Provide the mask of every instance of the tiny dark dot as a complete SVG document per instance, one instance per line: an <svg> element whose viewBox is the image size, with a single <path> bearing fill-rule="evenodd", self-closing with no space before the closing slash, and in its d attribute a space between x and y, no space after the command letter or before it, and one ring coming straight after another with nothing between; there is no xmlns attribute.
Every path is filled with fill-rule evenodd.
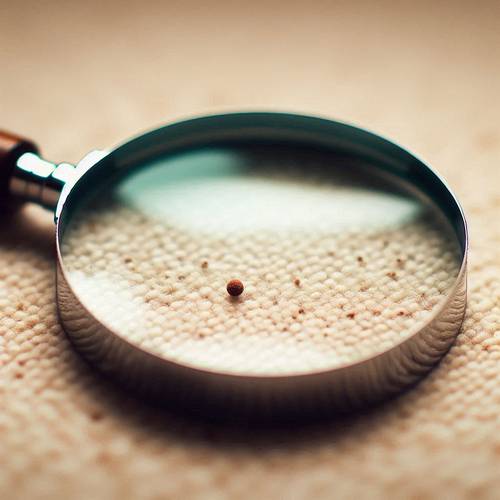
<svg viewBox="0 0 500 500"><path fill-rule="evenodd" d="M365 260L363 258L362 256L358 256L357 259L358 262L361 263Z"/></svg>
<svg viewBox="0 0 500 500"><path fill-rule="evenodd" d="M101 420L103 418L103 414L101 413L102 412L96 411L92 413L91 412L90 416L92 420L97 421Z"/></svg>
<svg viewBox="0 0 500 500"><path fill-rule="evenodd" d="M96 459L98 463L102 463L106 464L111 462L112 459L110 454L106 451L101 451L96 455Z"/></svg>
<svg viewBox="0 0 500 500"><path fill-rule="evenodd" d="M178 278L180 281L184 280L185 278L185 276L183 275L179 275Z"/></svg>
<svg viewBox="0 0 500 500"><path fill-rule="evenodd" d="M124 260L125 263L128 264L132 262L132 258L130 257L125 257Z"/></svg>
<svg viewBox="0 0 500 500"><path fill-rule="evenodd" d="M294 283L296 287L299 287L301 284L301 282L299 278L295 278Z"/></svg>
<svg viewBox="0 0 500 500"><path fill-rule="evenodd" d="M300 308L298 312L300 314L304 314L305 312L306 311L302 308Z"/></svg>
<svg viewBox="0 0 500 500"><path fill-rule="evenodd" d="M351 312L347 314L347 317L351 319L354 319L356 314L353 312Z"/></svg>
<svg viewBox="0 0 500 500"><path fill-rule="evenodd" d="M240 280L236 279L231 279L227 284L227 288L226 286L227 291L231 296L235 297L241 295L244 290L244 286L243 284Z"/></svg>
<svg viewBox="0 0 500 500"><path fill-rule="evenodd" d="M203 269L207 269L208 267L208 261L203 261L201 264L201 268Z"/></svg>
<svg viewBox="0 0 500 500"><path fill-rule="evenodd" d="M373 315L378 316L381 314L381 311L377 310L373 310Z"/></svg>
<svg viewBox="0 0 500 500"><path fill-rule="evenodd" d="M390 278L394 280L398 279L397 278L397 274L394 272L389 272L388 271L387 276Z"/></svg>

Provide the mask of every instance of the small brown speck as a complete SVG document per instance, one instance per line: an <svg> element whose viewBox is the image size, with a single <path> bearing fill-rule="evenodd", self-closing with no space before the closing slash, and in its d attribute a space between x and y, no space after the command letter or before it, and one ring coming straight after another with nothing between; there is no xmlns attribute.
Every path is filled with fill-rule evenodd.
<svg viewBox="0 0 500 500"><path fill-rule="evenodd" d="M374 310L372 311L374 316L380 316L381 312L380 310Z"/></svg>
<svg viewBox="0 0 500 500"><path fill-rule="evenodd" d="M357 259L357 260L359 263L363 263L364 261L364 260L362 256L358 256Z"/></svg>
<svg viewBox="0 0 500 500"><path fill-rule="evenodd" d="M130 257L125 257L124 259L124 263L128 264L132 262L132 258Z"/></svg>
<svg viewBox="0 0 500 500"><path fill-rule="evenodd" d="M302 308L301 307L298 311L299 314L304 314L305 312L306 311Z"/></svg>
<svg viewBox="0 0 500 500"><path fill-rule="evenodd" d="M208 260L207 262L206 260L201 263L201 268L203 269L207 269L208 267Z"/></svg>
<svg viewBox="0 0 500 500"><path fill-rule="evenodd" d="M99 411L95 411L90 414L90 418L95 421L98 421L102 419L103 418L103 414Z"/></svg>
<svg viewBox="0 0 500 500"><path fill-rule="evenodd" d="M390 278L394 280L397 280L397 274L395 272L391 271L392 272L388 272L386 275Z"/></svg>
<svg viewBox="0 0 500 500"><path fill-rule="evenodd" d="M241 295L244 290L244 286L242 282L237 279L233 279L228 282L226 287L227 291L231 296L235 297Z"/></svg>
<svg viewBox="0 0 500 500"><path fill-rule="evenodd" d="M185 278L185 276L183 275L179 275L178 278L180 281L184 280Z"/></svg>
<svg viewBox="0 0 500 500"><path fill-rule="evenodd" d="M205 334L201 333L199 333L198 332L197 337L201 339L205 338Z"/></svg>
<svg viewBox="0 0 500 500"><path fill-rule="evenodd" d="M300 287L301 283L300 279L299 278L295 278L294 280L294 284L296 287Z"/></svg>
<svg viewBox="0 0 500 500"><path fill-rule="evenodd" d="M15 378L20 379L24 378L23 377L23 374L21 372L17 372L15 375Z"/></svg>
<svg viewBox="0 0 500 500"><path fill-rule="evenodd" d="M405 311L401 310L397 312L398 316L403 316L405 315Z"/></svg>
<svg viewBox="0 0 500 500"><path fill-rule="evenodd" d="M292 315L292 317L295 321L297 319L297 315L293 314L295 315Z"/></svg>
<svg viewBox="0 0 500 500"><path fill-rule="evenodd" d="M351 312L347 314L347 317L350 319L354 319L356 315L356 313L352 312Z"/></svg>
<svg viewBox="0 0 500 500"><path fill-rule="evenodd" d="M276 300L274 300L273 303L273 305L276 305L274 306L278 305L278 301Z"/></svg>
<svg viewBox="0 0 500 500"><path fill-rule="evenodd" d="M397 258L396 260L397 264L400 268L404 267L404 260L401 258Z"/></svg>
<svg viewBox="0 0 500 500"><path fill-rule="evenodd" d="M98 463L102 463L105 464L109 463L113 460L112 457L108 451L103 450L96 455L96 459Z"/></svg>

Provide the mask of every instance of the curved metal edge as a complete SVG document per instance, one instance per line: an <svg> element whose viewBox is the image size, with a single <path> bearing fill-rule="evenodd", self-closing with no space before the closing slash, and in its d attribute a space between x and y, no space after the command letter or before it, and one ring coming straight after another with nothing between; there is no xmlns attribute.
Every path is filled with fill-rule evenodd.
<svg viewBox="0 0 500 500"><path fill-rule="evenodd" d="M93 318L81 303L66 280L58 262L57 287L60 319L76 349L105 375L120 382L125 388L168 407L181 409L193 414L206 415L224 420L241 418L258 420L287 419L310 415L327 415L355 410L381 401L397 394L407 387L413 385L435 365L452 345L465 311L466 281L464 272L453 295L443 313L406 341L385 352L361 362L323 372L279 377L245 376L201 370L166 360L126 342Z"/></svg>
<svg viewBox="0 0 500 500"><path fill-rule="evenodd" d="M208 121L255 120L276 120L319 121L324 124L343 128L362 134L392 152L405 155L428 174L434 176L433 182L440 182L455 204L453 214L461 216L457 227L463 231L463 238L456 234L462 246L462 264L456 280L448 295L435 310L428 322L393 347L374 356L321 372L281 376L263 376L232 374L201 369L168 360L131 343L93 317L71 287L63 263L60 247L60 239L62 234L61 217L57 218L57 291L60 319L73 344L93 365L125 386L158 402L193 413L223 418L294 418L306 414L331 413L348 411L372 404L394 395L416 382L436 364L451 346L459 330L464 316L466 300L467 226L460 205L445 183L426 165L398 146L367 131L337 122L304 116L272 113L240 113L200 118L168 126L152 132L145 137L154 144L158 137L152 137L177 127L195 126L197 130L204 129ZM115 168L122 168L127 148L145 139L141 137L128 143L111 153ZM59 215L65 211L62 203L58 208ZM72 196L67 192L64 201Z"/></svg>

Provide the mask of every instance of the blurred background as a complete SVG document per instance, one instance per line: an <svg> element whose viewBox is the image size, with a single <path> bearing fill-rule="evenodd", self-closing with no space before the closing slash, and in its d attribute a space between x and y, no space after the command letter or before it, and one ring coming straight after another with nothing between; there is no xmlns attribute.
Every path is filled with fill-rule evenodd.
<svg viewBox="0 0 500 500"><path fill-rule="evenodd" d="M0 51L2 66L0 86L2 126L34 137L54 160L76 160L90 148L108 147L136 133L177 117L227 109L276 109L318 113L370 127L397 139L428 157L451 150L467 148L464 143L489 142L497 126L500 105L494 90L500 88L500 66L498 62L500 39L498 2L454 2L450 1L396 2L287 2L281 1L259 2L132 2L55 2L4 2L0 3Z"/></svg>
<svg viewBox="0 0 500 500"><path fill-rule="evenodd" d="M57 324L53 302L53 269L50 213L1 224L8 229L0 238L0 268L9 270L16 296L28 308L23 320L17 318L13 295L1 296L0 338L9 340L30 362L20 363L0 346L6 374L0 383L3 410L0 416L0 498L353 498L496 498L499 490L500 339L498 258L500 201L500 3L496 1L423 1L261 2L17 1L0 0L0 126L36 140L47 158L56 161L78 161L89 149L110 147L133 135L173 119L209 112L250 109L285 110L319 114L364 126L404 144L444 174L463 203L471 226L471 247L468 316L457 343L441 365L419 387L374 415L365 415L332 427L245 440L228 438L224 430L206 431L166 418L110 391L74 356ZM26 235L37 234L26 248ZM33 233L34 221L44 227Z"/></svg>

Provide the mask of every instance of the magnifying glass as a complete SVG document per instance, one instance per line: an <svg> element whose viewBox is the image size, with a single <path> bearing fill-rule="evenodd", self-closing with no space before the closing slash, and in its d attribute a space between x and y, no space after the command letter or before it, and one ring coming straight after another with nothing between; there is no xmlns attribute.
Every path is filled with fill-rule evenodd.
<svg viewBox="0 0 500 500"><path fill-rule="evenodd" d="M442 179L418 158L385 138L353 126L321 118L279 113L238 113L196 118L168 125L135 138L112 150L91 152L76 166L43 161L33 143L3 133L0 137L0 193L4 199L35 202L55 211L57 254L57 302L61 324L76 348L91 364L126 387L154 401L189 412L226 418L279 418L348 411L384 400L416 382L447 352L461 326L466 302L467 227L460 204Z"/></svg>

